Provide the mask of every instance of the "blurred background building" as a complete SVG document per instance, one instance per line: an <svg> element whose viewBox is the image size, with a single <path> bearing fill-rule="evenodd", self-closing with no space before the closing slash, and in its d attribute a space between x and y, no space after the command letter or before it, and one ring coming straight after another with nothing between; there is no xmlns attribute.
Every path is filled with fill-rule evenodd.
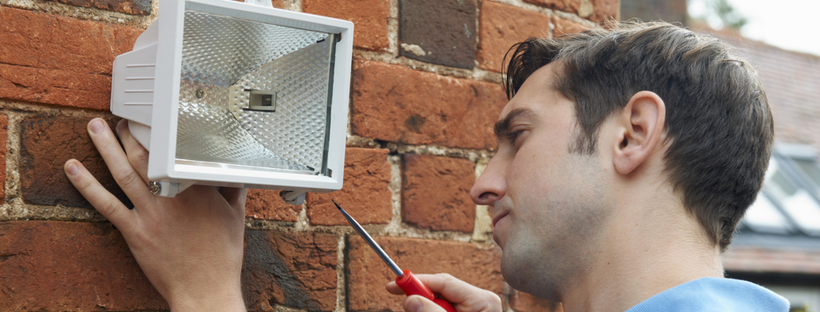
<svg viewBox="0 0 820 312"><path fill-rule="evenodd" d="M820 170L817 151L820 147L820 55L792 51L743 37L741 30L751 19L735 9L729 0L674 0L621 0L621 19L661 20L678 23L697 31L711 34L739 48L738 54L742 55L756 68L762 81L774 114L776 147L769 168L763 190L742 221L733 244L722 258L728 277L751 281L765 286L789 299L793 311L820 311ZM809 32L795 26L794 32Z"/></svg>

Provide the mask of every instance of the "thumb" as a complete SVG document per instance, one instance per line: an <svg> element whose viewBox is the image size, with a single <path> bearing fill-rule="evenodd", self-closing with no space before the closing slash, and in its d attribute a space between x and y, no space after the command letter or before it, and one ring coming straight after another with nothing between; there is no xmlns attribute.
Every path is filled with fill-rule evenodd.
<svg viewBox="0 0 820 312"><path fill-rule="evenodd" d="M404 301L403 305L405 312L447 312L444 309L428 299L417 295L408 296Z"/></svg>

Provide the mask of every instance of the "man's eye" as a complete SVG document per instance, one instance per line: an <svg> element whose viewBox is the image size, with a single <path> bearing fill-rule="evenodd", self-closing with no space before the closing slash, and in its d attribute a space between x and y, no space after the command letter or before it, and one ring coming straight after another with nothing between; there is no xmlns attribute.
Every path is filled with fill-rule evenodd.
<svg viewBox="0 0 820 312"><path fill-rule="evenodd" d="M517 149L519 146L519 142L517 142L517 141L520 136L524 131L522 130L517 130L519 131L514 131L510 132L506 135L506 139Z"/></svg>

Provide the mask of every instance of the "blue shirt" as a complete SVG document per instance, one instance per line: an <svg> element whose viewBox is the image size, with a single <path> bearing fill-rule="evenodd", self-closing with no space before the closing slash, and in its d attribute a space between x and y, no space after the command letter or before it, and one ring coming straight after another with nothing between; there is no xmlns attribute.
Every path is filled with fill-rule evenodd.
<svg viewBox="0 0 820 312"><path fill-rule="evenodd" d="M631 308L626 312L661 311L695 311L702 312L706 311L725 312L739 311L748 312L788 312L790 306L788 301L784 298L765 288L749 282L734 279L706 277L682 284L662 292L646 300Z"/></svg>

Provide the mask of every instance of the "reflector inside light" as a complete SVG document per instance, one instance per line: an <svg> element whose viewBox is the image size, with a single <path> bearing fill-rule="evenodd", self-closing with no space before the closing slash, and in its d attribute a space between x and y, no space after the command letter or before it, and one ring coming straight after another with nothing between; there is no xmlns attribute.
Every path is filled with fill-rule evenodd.
<svg viewBox="0 0 820 312"><path fill-rule="evenodd" d="M292 28L187 9L184 16L176 157L175 164L246 168L327 175L328 114L330 107L328 95L335 41L332 34Z"/></svg>

